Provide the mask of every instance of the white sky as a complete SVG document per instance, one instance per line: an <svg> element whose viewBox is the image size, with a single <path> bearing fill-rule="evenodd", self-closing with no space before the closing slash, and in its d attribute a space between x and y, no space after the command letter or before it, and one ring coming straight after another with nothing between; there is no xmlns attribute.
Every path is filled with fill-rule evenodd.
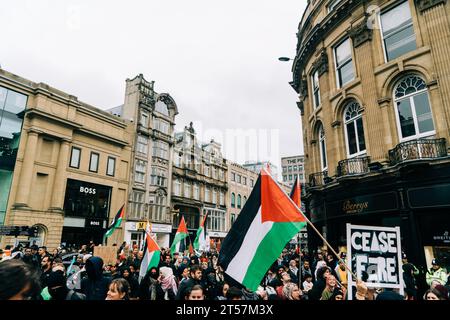
<svg viewBox="0 0 450 320"><path fill-rule="evenodd" d="M295 57L297 27L307 0L268 1L264 0L189 0L130 0L126 1L86 0L0 0L0 64L4 69L36 82L43 82L76 96L82 101L103 109L114 107L124 102L125 79L142 73L146 79L155 81L155 91L170 93L176 102L180 111L175 121L179 131L192 120L202 140L209 140L211 136L224 144L225 156L240 163L250 159L270 160L279 166L281 156L303 154L300 114L296 106L297 95L290 86L292 61L286 62L277 61L280 56ZM237 149L226 134L234 129L255 130L259 144L249 142L245 150ZM263 143L266 131L272 134L273 142L268 153L254 147Z"/></svg>

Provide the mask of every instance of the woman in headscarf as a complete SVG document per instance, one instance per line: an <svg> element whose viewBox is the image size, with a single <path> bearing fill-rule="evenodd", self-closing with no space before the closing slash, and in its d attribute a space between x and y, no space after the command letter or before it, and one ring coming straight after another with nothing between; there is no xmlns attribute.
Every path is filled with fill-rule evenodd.
<svg viewBox="0 0 450 320"><path fill-rule="evenodd" d="M174 300L176 296L177 292L177 285L175 280L175 276L173 275L173 271L171 268L167 267L161 267L160 270L160 275L158 279L158 282L160 282L160 285L163 292L163 296L162 299L165 300Z"/></svg>

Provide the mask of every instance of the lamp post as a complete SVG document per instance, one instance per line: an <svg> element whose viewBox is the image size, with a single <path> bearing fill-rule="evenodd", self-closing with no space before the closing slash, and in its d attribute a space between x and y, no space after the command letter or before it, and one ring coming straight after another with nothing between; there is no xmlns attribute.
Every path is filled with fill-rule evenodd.
<svg viewBox="0 0 450 320"><path fill-rule="evenodd" d="M291 60L295 60L288 57L279 57L278 60L284 62L290 61Z"/></svg>

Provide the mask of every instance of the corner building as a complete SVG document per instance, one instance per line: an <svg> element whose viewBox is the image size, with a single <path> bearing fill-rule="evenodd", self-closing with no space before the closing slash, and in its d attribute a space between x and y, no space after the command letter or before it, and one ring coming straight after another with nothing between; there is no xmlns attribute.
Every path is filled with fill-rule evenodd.
<svg viewBox="0 0 450 320"><path fill-rule="evenodd" d="M403 250L411 262L430 267L432 258L438 258L444 267L450 268L450 161L448 153L450 113L450 4L445 0L390 0L386 1L317 0L309 2L299 25L297 52L292 68L293 76L292 86L299 95L298 106L301 112L307 180L307 194L304 199L310 219L335 247L346 245L346 223L380 226L400 226ZM310 249L323 245L315 234L309 233Z"/></svg>

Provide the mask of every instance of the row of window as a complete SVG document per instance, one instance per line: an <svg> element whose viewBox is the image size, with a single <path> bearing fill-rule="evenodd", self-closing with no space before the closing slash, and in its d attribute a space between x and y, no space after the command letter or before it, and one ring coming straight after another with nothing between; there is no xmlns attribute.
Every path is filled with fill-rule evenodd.
<svg viewBox="0 0 450 320"><path fill-rule="evenodd" d="M152 156L158 157L167 160L169 159L169 147L168 143L161 141L155 141L153 144L152 152ZM146 136L138 135L137 140L136 151L141 154L143 155L147 155L148 153L148 146L149 140Z"/></svg>
<svg viewBox="0 0 450 320"><path fill-rule="evenodd" d="M130 205L130 217L138 219L144 219L149 218L153 221L164 221L166 217L165 215L166 211L166 197L163 195L150 195L149 200L149 216L146 216L145 207L145 192L134 191L131 198Z"/></svg>
<svg viewBox="0 0 450 320"><path fill-rule="evenodd" d="M231 207L236 208L236 207L240 209L240 208L244 206L247 200L247 198L245 195L243 198L243 203L241 200L241 196L242 195L238 194L237 199L237 205L236 202L236 197L235 193L232 193L231 196Z"/></svg>
<svg viewBox="0 0 450 320"><path fill-rule="evenodd" d="M378 22L380 26L385 60L387 62L416 49L416 39L413 26L411 13L408 1L406 1L401 4L378 15ZM355 71L352 54L352 47L350 42L350 38L346 38L333 48L337 87L340 88L355 79ZM321 104L321 100L318 69L311 76L312 103L314 108L318 108ZM340 1L336 1L335 5Z"/></svg>
<svg viewBox="0 0 450 320"><path fill-rule="evenodd" d="M206 221L206 229L209 230L221 232L225 232L226 230L226 212L222 210L208 209L203 210L208 214Z"/></svg>
<svg viewBox="0 0 450 320"><path fill-rule="evenodd" d="M426 83L422 78L415 74L411 74L402 78L394 88L393 94L395 109L395 115L399 139L401 142L415 139L422 138L435 134L435 128ZM351 100L346 104L343 117L344 129L344 134L346 142L347 156L352 157L366 154L366 149L363 120L363 110L357 101ZM327 170L326 142L324 129L321 123L318 129L319 144L321 164L322 170Z"/></svg>
<svg viewBox="0 0 450 320"><path fill-rule="evenodd" d="M204 196L204 201L206 202L213 203L217 204L217 198L219 195L219 205L225 205L225 196L224 192L219 192L213 188L212 193L210 187L205 187ZM184 182L183 197L188 198L192 198L196 200L200 200L200 188L198 184L192 184L188 182ZM177 196L181 196L181 182L179 179L175 179L173 183L173 194Z"/></svg>
<svg viewBox="0 0 450 320"><path fill-rule="evenodd" d="M232 172L231 173L231 181L239 183L245 185L247 185L247 178L236 173ZM250 184L248 185L251 187L255 186L254 185L254 181L253 179L249 179Z"/></svg>
<svg viewBox="0 0 450 320"><path fill-rule="evenodd" d="M156 117L154 117L153 120L153 129L155 129L167 135L171 134L170 133L170 124L166 121L163 120ZM139 124L146 128L148 127L149 123L148 118L149 120L149 115L146 113L142 112L141 111Z"/></svg>
<svg viewBox="0 0 450 320"><path fill-rule="evenodd" d="M80 169L80 167L82 149L77 147L72 147L69 167ZM89 171L91 172L98 173L99 164L100 160L100 154L95 152L91 152L90 154ZM116 159L114 157L108 156L107 161L106 171L106 175L110 176L114 176L115 174Z"/></svg>
<svg viewBox="0 0 450 320"><path fill-rule="evenodd" d="M302 171L303 171L303 166L301 165L298 166L296 165L292 166L283 166L283 173L290 172L296 172L297 170Z"/></svg>
<svg viewBox="0 0 450 320"><path fill-rule="evenodd" d="M297 175L283 175L283 180L284 182L291 181L295 181L295 180L297 177L299 181L302 181L304 177L304 175L303 174L299 174Z"/></svg>

